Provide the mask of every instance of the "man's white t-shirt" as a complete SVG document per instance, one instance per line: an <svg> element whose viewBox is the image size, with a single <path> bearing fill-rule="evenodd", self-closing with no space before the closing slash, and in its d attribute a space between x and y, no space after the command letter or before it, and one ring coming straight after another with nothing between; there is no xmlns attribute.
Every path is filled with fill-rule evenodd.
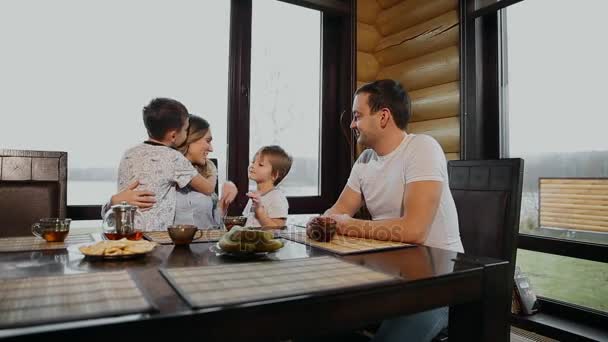
<svg viewBox="0 0 608 342"><path fill-rule="evenodd" d="M366 150L360 155L352 169L347 185L353 190L363 195L364 200L373 220L393 219L402 217L406 214L403 210L403 199L406 184L419 181L438 181L443 183L442 193L437 211L432 223L424 245L462 252L464 251L459 232L458 218L455 204L449 188L447 165L444 153L436 140L429 136L423 135L407 134L397 148L389 154L381 156L371 149Z"/></svg>
<svg viewBox="0 0 608 342"><path fill-rule="evenodd" d="M286 196L279 188L275 188L260 197L261 202L270 218L287 218L289 206ZM250 198L243 212L243 216L247 216L246 227L260 227L261 225L255 216L255 213L252 208L253 204L252 200Z"/></svg>

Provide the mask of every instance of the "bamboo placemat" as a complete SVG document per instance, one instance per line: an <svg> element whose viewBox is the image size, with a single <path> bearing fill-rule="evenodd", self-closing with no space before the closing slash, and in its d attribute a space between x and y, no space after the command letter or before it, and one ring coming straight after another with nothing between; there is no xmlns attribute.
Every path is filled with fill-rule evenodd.
<svg viewBox="0 0 608 342"><path fill-rule="evenodd" d="M42 277L34 277L15 279L4 279L0 281L0 328L16 327L20 326L70 321L151 311L152 308L126 270L116 272L102 272L85 274Z"/></svg>
<svg viewBox="0 0 608 342"><path fill-rule="evenodd" d="M16 252L25 251L44 250L65 249L68 245L89 242L93 242L94 240L91 234L75 234L73 235L68 235L64 242L46 242L44 239L33 236L24 236L16 237L0 238L0 252Z"/></svg>
<svg viewBox="0 0 608 342"><path fill-rule="evenodd" d="M340 255L344 255L383 250L410 247L414 245L398 242L384 241L344 236L342 235L335 235L333 239L329 242L318 242L307 237L305 230L291 230L280 234L281 237L287 239L300 243L326 250Z"/></svg>
<svg viewBox="0 0 608 342"><path fill-rule="evenodd" d="M201 229L202 234L201 238L192 241L192 243L196 243L215 242L219 241L225 233L225 231L217 229ZM144 233L144 237L148 240L156 242L160 244L173 244L173 241L171 240L167 231L151 231ZM195 237L199 235L201 233L196 233Z"/></svg>
<svg viewBox="0 0 608 342"><path fill-rule="evenodd" d="M161 272L176 290L188 303L192 308L200 308L229 305L302 295L307 295L323 292L331 292L348 288L357 288L398 281L398 278L328 256L272 262L262 262L199 267L189 267L162 269Z"/></svg>

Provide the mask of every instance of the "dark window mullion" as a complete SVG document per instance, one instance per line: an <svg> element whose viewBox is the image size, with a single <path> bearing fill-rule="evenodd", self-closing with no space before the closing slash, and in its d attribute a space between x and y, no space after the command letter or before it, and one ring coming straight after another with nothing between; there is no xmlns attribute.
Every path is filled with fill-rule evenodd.
<svg viewBox="0 0 608 342"><path fill-rule="evenodd" d="M608 245L599 244L569 240L525 234L519 234L518 248L538 252L569 257L605 263L608 262Z"/></svg>
<svg viewBox="0 0 608 342"><path fill-rule="evenodd" d="M493 3L489 5L476 9L472 8L471 18L477 18L497 12L502 9L522 1L524 0L502 0Z"/></svg>
<svg viewBox="0 0 608 342"><path fill-rule="evenodd" d="M247 169L249 160L250 116L250 103L249 98L250 92L251 46L252 0L232 0L231 5L230 29L229 66L228 109L228 159L228 179L234 182L240 191L233 205L231 205L229 211L231 215L240 215L247 202L246 191L248 187Z"/></svg>

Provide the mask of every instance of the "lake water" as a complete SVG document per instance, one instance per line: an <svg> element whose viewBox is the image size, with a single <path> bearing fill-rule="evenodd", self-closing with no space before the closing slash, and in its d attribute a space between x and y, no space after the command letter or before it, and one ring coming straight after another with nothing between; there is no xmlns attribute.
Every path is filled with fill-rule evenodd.
<svg viewBox="0 0 608 342"><path fill-rule="evenodd" d="M112 195L116 192L116 183L113 181L68 181L67 192L67 201L68 205L100 205L109 200ZM288 196L307 196L317 194L317 186L291 186L287 187L282 187Z"/></svg>

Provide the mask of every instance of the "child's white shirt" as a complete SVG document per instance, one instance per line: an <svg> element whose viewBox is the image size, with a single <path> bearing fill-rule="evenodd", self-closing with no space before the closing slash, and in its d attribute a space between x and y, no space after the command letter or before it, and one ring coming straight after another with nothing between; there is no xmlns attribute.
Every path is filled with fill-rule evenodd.
<svg viewBox="0 0 608 342"><path fill-rule="evenodd" d="M261 196L261 202L269 217L274 219L279 218L287 218L289 206L286 196L279 188L275 188ZM243 216L247 216L246 227L260 227L261 225L255 216L255 213L253 207L253 203L250 198L243 212Z"/></svg>

